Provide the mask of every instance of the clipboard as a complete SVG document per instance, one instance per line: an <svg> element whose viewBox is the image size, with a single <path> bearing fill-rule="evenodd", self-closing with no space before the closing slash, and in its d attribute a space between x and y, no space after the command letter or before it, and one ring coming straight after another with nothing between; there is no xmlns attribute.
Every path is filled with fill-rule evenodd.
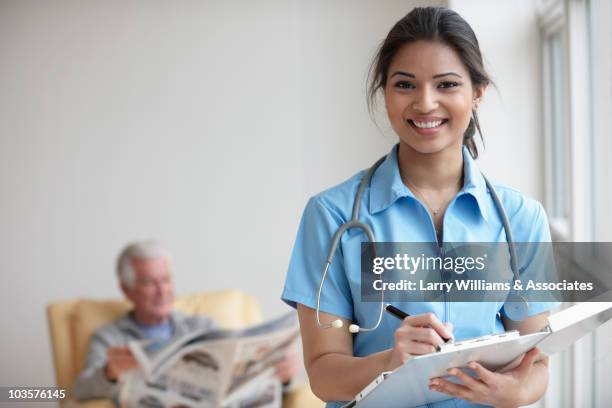
<svg viewBox="0 0 612 408"><path fill-rule="evenodd" d="M506 367L524 353L536 346L540 348L541 352L548 355L561 351L612 318L612 302L580 303L548 317L549 324L543 331L522 336L510 332L476 338L448 345L435 353L414 357L393 372L385 372L378 377L345 406L345 408L374 408L383 406L389 408L401 408L412 407L452 399L449 395L429 390L428 385L430 377L447 377L447 369L458 368L470 373L467 364L472 361L477 361L489 370L497 371Z"/></svg>

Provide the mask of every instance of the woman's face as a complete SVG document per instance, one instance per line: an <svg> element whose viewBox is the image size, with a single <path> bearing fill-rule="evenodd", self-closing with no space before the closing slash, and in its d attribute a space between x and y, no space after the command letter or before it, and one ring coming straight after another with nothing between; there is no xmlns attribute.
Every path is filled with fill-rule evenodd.
<svg viewBox="0 0 612 408"><path fill-rule="evenodd" d="M391 61L384 90L386 109L392 126L403 144L420 153L436 153L448 149L460 149L463 142L463 135L468 126L474 104L481 99L484 88L474 89L467 69L456 52L450 47L440 42L426 41L415 41L402 46Z"/></svg>

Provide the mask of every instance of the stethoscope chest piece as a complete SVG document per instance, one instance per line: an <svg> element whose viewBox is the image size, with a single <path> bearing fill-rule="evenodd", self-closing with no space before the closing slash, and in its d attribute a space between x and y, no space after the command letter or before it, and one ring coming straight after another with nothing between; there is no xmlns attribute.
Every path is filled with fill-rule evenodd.
<svg viewBox="0 0 612 408"><path fill-rule="evenodd" d="M507 298L504 304L504 309L507 316L512 320L517 321L521 321L528 317L529 305L526 299L522 296L516 293L510 293Z"/></svg>

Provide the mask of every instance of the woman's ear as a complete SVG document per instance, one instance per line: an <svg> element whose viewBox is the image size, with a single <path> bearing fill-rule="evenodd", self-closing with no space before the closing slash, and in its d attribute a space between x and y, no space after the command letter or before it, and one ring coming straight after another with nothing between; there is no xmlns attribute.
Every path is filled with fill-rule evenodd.
<svg viewBox="0 0 612 408"><path fill-rule="evenodd" d="M479 106L482 102L487 86L488 85L482 85L482 86L475 88L474 92L473 93L473 110L477 110Z"/></svg>

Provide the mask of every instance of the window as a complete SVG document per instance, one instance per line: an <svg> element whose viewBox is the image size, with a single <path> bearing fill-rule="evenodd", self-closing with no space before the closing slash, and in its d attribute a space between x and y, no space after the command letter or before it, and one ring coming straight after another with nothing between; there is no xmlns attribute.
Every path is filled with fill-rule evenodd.
<svg viewBox="0 0 612 408"><path fill-rule="evenodd" d="M542 0L538 2L541 39L543 132L545 137L545 206L549 216L553 241L593 241L595 201L593 191L593 175L594 141L592 119L592 66L589 24L591 2L587 0ZM550 386L544 401L545 407L592 406L596 398L593 378L595 367L592 360L595 342L594 336L588 336L575 344L571 349L553 357Z"/></svg>
<svg viewBox="0 0 612 408"><path fill-rule="evenodd" d="M549 182L551 202L548 204L550 217L555 221L567 222L569 218L570 197L568 181L570 180L569 173L569 141L565 123L567 104L566 86L567 82L564 67L565 55L563 43L563 31L557 31L548 36L545 42L545 54L547 70L544 80L548 82L548 93L546 97L549 101L550 113L546 123L550 133L549 139L551 155L550 160Z"/></svg>
<svg viewBox="0 0 612 408"><path fill-rule="evenodd" d="M569 240L570 228L570 210L571 206L570 145L567 113L569 109L568 102L569 98L568 77L566 68L567 52L567 45L565 17L565 9L562 1L542 2L540 16L542 52L543 121L545 161L545 205L549 217L554 240Z"/></svg>

